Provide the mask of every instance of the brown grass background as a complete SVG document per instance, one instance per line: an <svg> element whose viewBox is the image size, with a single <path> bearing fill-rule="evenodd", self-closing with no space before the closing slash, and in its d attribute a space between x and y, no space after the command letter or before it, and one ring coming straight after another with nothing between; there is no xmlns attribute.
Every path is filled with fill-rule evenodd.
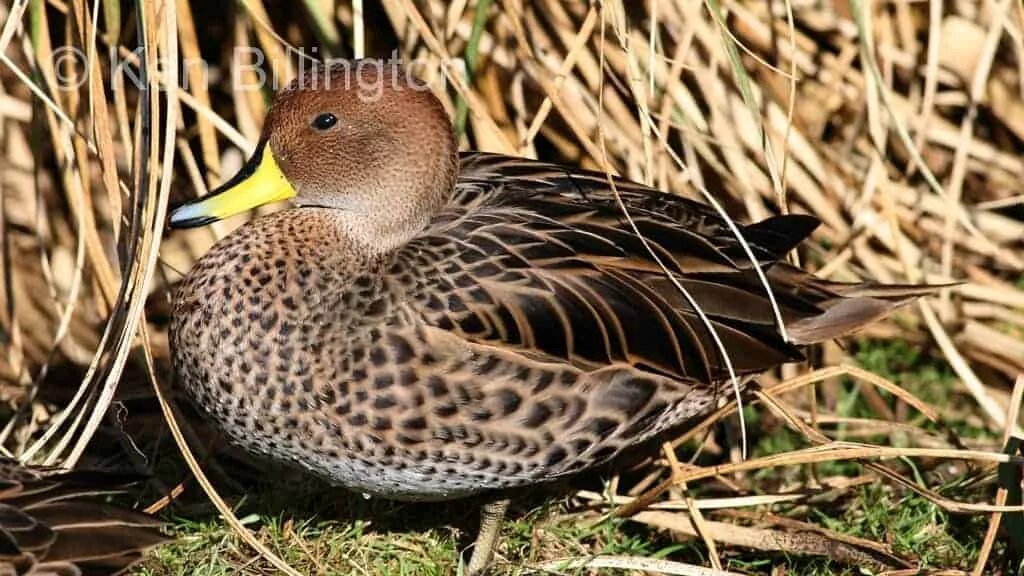
<svg viewBox="0 0 1024 576"><path fill-rule="evenodd" d="M717 479L747 487L752 470L845 459L867 462L862 476L933 497L937 506L989 514L997 527L1007 492L993 490L968 503L945 500L882 459L908 455L925 462L962 461L992 475L1005 437L1018 425L1024 348L1024 7L1014 1L720 0L567 1L547 0L380 0L228 1L8 0L0 4L0 387L0 451L33 461L67 465L118 451L87 447L93 438L127 446L123 406L153 396L152 383L170 387L166 333L168 288L204 249L245 218L171 236L164 230L167 202L200 194L233 174L257 139L270 93L232 90L232 78L254 83L261 72L286 81L297 68L296 50L323 57L398 56L427 78L448 77L434 84L460 130L463 147L541 158L613 172L686 197L715 198L737 220L756 220L777 212L811 212L824 222L796 259L828 279L892 282L965 282L868 329L870 338L905 341L943 357L956 375L957 393L971 401L971 422L997 440L956 442L934 432L914 431L909 442L890 443L901 421L874 390L889 388L908 409L942 421L946 407L925 405L879 377L850 368L843 345L824 345L815 355L820 371L795 365L763 379L764 390L752 398L805 436L808 448L743 462L734 448L717 468L679 464L671 451L650 466L649 480L629 494L640 499L616 511L645 523L705 539L714 569L720 569L715 544L787 549L768 536L797 529L769 521L768 532L742 533L750 519L708 522L697 512L640 511L644 504L688 501L683 487ZM819 430L835 406L828 387L851 371L878 406L873 444L851 443ZM853 559L866 550L887 554L884 543L850 542L828 532L823 538ZM243 47L257 47L266 58L256 63L236 54ZM156 412L136 427L164 429ZM986 548L974 573L985 573ZM707 424L729 417L728 405Z"/></svg>

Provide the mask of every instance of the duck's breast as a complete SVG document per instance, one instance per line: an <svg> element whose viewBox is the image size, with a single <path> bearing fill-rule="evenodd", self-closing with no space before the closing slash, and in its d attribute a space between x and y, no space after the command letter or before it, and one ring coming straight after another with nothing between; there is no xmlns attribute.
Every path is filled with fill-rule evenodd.
<svg viewBox="0 0 1024 576"><path fill-rule="evenodd" d="M275 213L246 224L220 241L196 263L175 292L170 336L173 362L177 378L193 401L234 441L250 451L291 461L307 457L309 451L340 442L327 428L321 413L338 394L339 386L352 379L352 357L371 345L375 336L366 323L370 312L386 315L389 305L374 274L334 230L328 210L303 208Z"/></svg>

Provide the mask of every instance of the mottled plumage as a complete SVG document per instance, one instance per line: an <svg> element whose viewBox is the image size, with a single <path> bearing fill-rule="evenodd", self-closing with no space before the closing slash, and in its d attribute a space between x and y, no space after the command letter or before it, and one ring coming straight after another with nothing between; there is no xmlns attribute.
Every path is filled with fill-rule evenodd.
<svg viewBox="0 0 1024 576"><path fill-rule="evenodd" d="M536 161L479 153L458 155L446 115L432 95L416 88L385 89L378 99L364 99L342 85L309 89L309 76L276 98L257 152L245 173L274 188L273 199L294 197L297 207L256 219L225 238L200 259L176 291L171 338L175 368L185 389L233 441L249 450L292 463L339 485L382 497L413 500L448 499L490 490L537 484L592 468L665 430L708 412L728 390L726 366L710 332L675 284L680 284L706 313L741 376L802 359L798 346L844 335L926 290L919 288L837 284L815 278L782 259L819 224L811 216L780 216L740 228L776 293L792 341L784 341L750 259L726 223L710 207L621 179L589 172ZM202 224L229 200L247 208L260 187L233 193L234 184L175 213L172 225ZM411 80L397 71L384 76L400 84Z"/></svg>
<svg viewBox="0 0 1024 576"><path fill-rule="evenodd" d="M0 458L0 574L47 576L107 575L120 573L141 558L146 550L168 539L160 530L162 523L152 517L105 502L106 497L122 491L136 479L112 473L79 471L69 472L23 466L14 461Z"/></svg>
<svg viewBox="0 0 1024 576"><path fill-rule="evenodd" d="M455 200L403 247L384 255L364 255L333 227L334 209L299 207L258 219L218 243L194 268L177 292L172 336L177 369L187 389L235 441L270 457L283 458L355 490L389 498L440 499L548 480L604 462L622 449L707 410L727 377L711 334L656 264L623 217L605 182L558 174L556 166L497 156L466 154ZM712 320L739 373L757 372L801 356L777 334L767 297L736 239L718 217L702 205L621 182L620 191L640 231ZM778 260L816 224L809 216L777 217L743 231L766 267L795 338L801 325L841 298L827 284ZM690 225L675 226L674 213Z"/></svg>

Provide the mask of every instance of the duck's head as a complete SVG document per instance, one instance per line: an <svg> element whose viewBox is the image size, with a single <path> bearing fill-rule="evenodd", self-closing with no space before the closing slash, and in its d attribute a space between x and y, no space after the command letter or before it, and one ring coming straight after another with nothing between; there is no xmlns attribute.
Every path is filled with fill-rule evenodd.
<svg viewBox="0 0 1024 576"><path fill-rule="evenodd" d="M360 239L383 250L401 243L420 230L449 199L457 176L457 150L448 115L426 85L400 69L395 61L359 60L322 65L299 77L274 97L255 153L234 177L206 196L178 207L170 216L171 228L197 227L271 202L291 200L299 207L318 207L337 211L337 220Z"/></svg>

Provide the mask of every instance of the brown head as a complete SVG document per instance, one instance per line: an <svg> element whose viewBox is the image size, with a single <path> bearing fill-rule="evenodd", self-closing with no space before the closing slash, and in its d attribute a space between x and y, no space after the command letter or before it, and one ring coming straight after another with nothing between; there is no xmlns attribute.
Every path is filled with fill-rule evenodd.
<svg viewBox="0 0 1024 576"><path fill-rule="evenodd" d="M376 250L386 251L409 240L449 200L457 175L457 147L446 112L424 83L403 72L396 63L378 60L360 60L334 63L328 68L319 66L298 78L275 96L256 151L239 173L211 194L177 208L170 217L171 227L194 227L270 202L291 199L300 207L313 206L338 210L338 219L351 235Z"/></svg>

